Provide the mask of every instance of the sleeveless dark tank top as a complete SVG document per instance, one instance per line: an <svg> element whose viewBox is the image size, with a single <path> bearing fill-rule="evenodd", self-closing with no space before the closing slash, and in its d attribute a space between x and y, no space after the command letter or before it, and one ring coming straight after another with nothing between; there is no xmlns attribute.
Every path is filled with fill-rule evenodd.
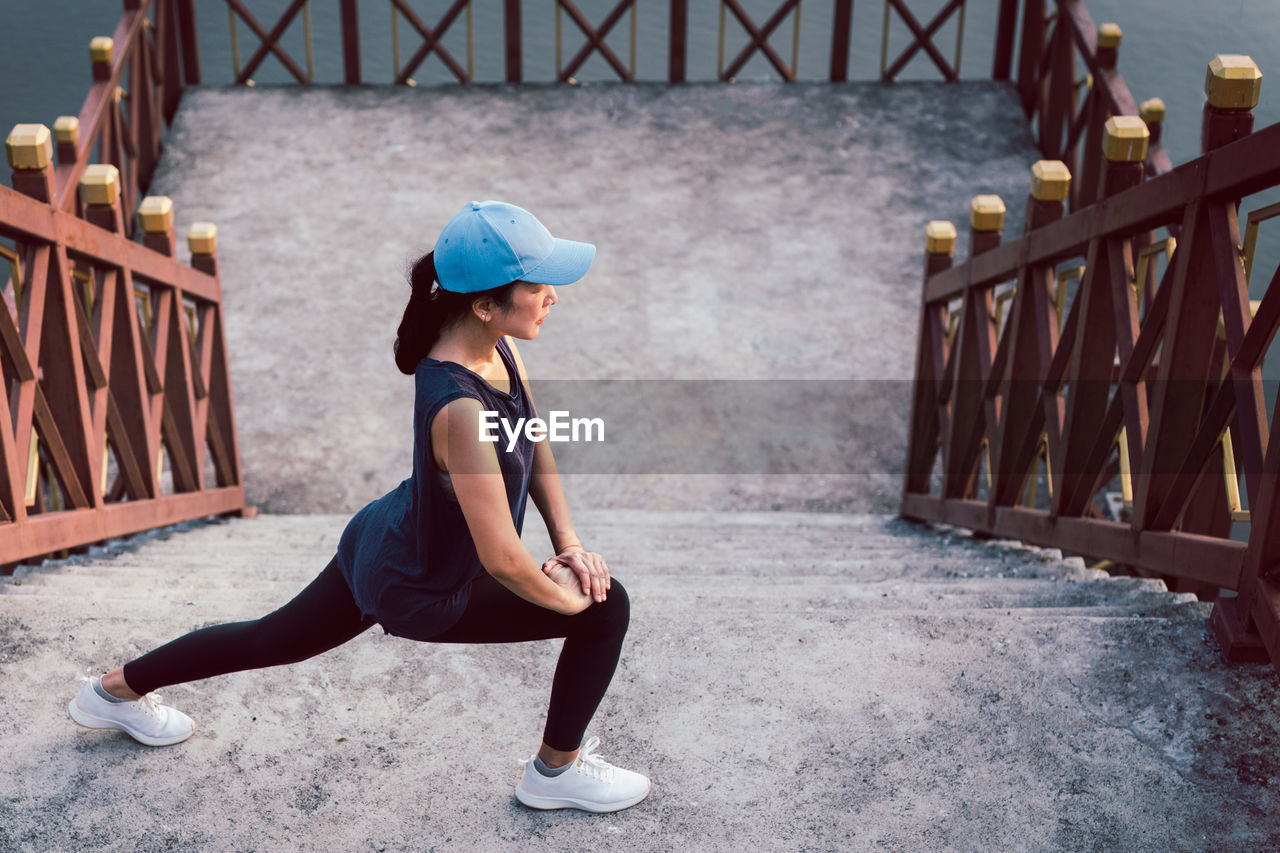
<svg viewBox="0 0 1280 853"><path fill-rule="evenodd" d="M504 337L496 345L510 378L510 393L502 393L472 371L456 363L424 358L415 370L414 451L412 475L389 493L367 505L352 518L341 536L337 555L339 566L362 613L377 620L387 633L422 640L451 628L466 607L471 582L485 572L448 477L435 464L430 432L431 421L445 404L460 397L471 397L513 425L521 418L534 418L533 407ZM516 532L522 531L535 444L522 435L508 453L506 436L499 427L495 447Z"/></svg>

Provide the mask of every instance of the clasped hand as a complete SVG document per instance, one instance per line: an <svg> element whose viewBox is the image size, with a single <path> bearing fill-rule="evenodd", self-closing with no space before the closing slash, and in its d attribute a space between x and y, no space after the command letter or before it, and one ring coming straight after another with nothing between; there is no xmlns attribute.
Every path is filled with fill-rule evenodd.
<svg viewBox="0 0 1280 853"><path fill-rule="evenodd" d="M600 554L579 549L569 551L551 558L544 562L542 569L552 580L563 586L568 587L575 575L577 580L574 589L580 584L583 595L588 596L595 602L603 602L611 585L610 573L604 559ZM559 566L567 567L573 572L572 576L554 570Z"/></svg>

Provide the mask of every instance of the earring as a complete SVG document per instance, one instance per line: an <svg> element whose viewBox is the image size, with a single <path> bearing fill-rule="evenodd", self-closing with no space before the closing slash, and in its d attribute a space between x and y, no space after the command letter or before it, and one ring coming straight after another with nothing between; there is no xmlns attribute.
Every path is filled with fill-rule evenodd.
<svg viewBox="0 0 1280 853"><path fill-rule="evenodd" d="M489 318L488 314L483 314L482 316L482 320L486 322Z"/></svg>

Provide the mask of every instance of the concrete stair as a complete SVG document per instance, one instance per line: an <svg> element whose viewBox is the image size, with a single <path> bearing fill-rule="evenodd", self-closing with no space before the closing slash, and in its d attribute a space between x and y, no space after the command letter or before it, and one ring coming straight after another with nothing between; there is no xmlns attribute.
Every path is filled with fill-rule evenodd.
<svg viewBox="0 0 1280 853"><path fill-rule="evenodd" d="M788 612L886 610L909 613L1018 611L1020 615L1104 617L1204 618L1207 609L1190 594L1170 594L1161 581L1114 577L1086 568L1079 558L1064 560L1059 552L1004 543L979 543L882 517L806 516L766 513L639 513L604 511L590 519L591 547L607 555L615 573L626 580L637 603L666 610L675 608ZM66 616L70 605L98 616L166 621L179 608L203 618L248 614L286 602L320 569L347 519L343 516L263 516L256 520L197 525L182 533L162 532L97 550L89 557L19 568L12 577L0 579L5 613L36 618ZM548 551L545 530L534 520L524 539L535 556Z"/></svg>
<svg viewBox="0 0 1280 853"><path fill-rule="evenodd" d="M1280 780L1273 745L1280 741L1269 669L1222 666L1205 625L1210 606L1149 580L1114 578L1050 551L909 524L886 516L602 510L574 514L579 532L632 594L632 626L618 673L592 725L609 758L651 774L655 792L643 806L607 818L529 812L510 797L522 757L536 746L558 642L462 647L412 643L373 631L303 664L166 688L164 695L197 719L197 735L179 747L147 750L117 733L78 729L65 716L77 672L100 671L197 626L260 616L291 598L330 558L347 516L275 516L182 525L18 572L0 581L0 674L8 697L0 723L8 760L0 765L0 849L96 849L121 838L139 849L562 849L605 844L629 850L1035 849L1258 849L1275 846ZM535 514L524 537L535 556L549 551Z"/></svg>

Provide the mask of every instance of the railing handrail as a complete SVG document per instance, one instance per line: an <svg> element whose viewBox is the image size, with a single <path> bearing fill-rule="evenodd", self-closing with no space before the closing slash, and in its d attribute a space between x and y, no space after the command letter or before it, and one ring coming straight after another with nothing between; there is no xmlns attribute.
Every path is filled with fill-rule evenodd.
<svg viewBox="0 0 1280 853"><path fill-rule="evenodd" d="M95 163L79 169L80 177L69 191L66 176L75 166L75 156L55 173L51 133L42 124L17 127L8 141L14 188L0 187L0 235L16 244L9 261L14 272L0 308L0 336L12 371L5 371L10 417L0 418L0 563L4 566L203 515L246 512L228 371L214 228L198 222L188 235L192 264L176 260L171 201L153 196L138 207L144 242L129 240L124 215L125 196L116 166Z"/></svg>
<svg viewBox="0 0 1280 853"><path fill-rule="evenodd" d="M1036 163L1024 236L1002 242L1003 204L993 197L975 197L968 260L952 265L955 230L947 223L930 223L901 514L907 517L958 524L989 535L1017 538L1129 567L1212 600L1221 587L1239 591L1239 598L1216 601L1213 621L1225 648L1235 657L1261 654L1280 664L1280 577L1272 577L1280 536L1280 421L1269 422L1261 387L1261 362L1280 324L1280 269L1259 304L1249 302L1252 238L1237 246L1239 200L1280 184L1280 123L1252 133L1252 114L1261 75L1248 57L1220 56L1211 63L1201 157L1146 180L1146 125L1132 116L1107 121L1095 203L1065 215L1070 172L1059 160ZM1094 502L1118 476L1131 516L1125 521L1104 520ZM1086 258L1065 318L1061 263ZM1249 232L1280 211L1273 205L1249 213ZM1231 539L1231 523L1251 519L1248 544ZM1157 280L1151 255L1168 252L1166 270ZM1036 503L1040 466L1051 497ZM1177 240L1153 241L1154 228L1178 232ZM1249 510L1240 509L1240 474L1247 490Z"/></svg>
<svg viewBox="0 0 1280 853"><path fill-rule="evenodd" d="M128 140L110 139L117 152L97 159L112 162L121 170L126 200L126 220L131 222L137 200L145 193L160 150L163 127L171 120L185 86L202 81L194 0L124 0L125 8L112 37L115 45L109 62L94 64L95 79L78 114L80 134L73 160L59 155L59 199L71 205L77 180L117 116L118 97L127 81L130 114L146 121L145 133L121 126L115 136L129 136ZM992 68L993 79L1008 80L1018 54L1016 83L1027 118L1039 126L1038 141L1042 155L1075 164L1075 141L1087 129L1087 142L1096 141L1106 117L1139 113L1128 87L1115 68L1115 47L1099 47L1098 32L1082 0L1051 0L1057 10L1052 33L1044 25L1047 0L1001 0ZM517 84L524 81L522 15L524 0L492 0L502 3L505 79ZM833 13L828 81L847 81L853 6L851 0L830 0ZM343 81L353 85L363 81L359 43L359 0L336 0L342 34ZM668 83L681 83L687 79L688 0L669 0ZM1070 78L1078 50L1092 81L1079 116L1072 107L1076 86ZM1150 176L1169 170L1169 158L1159 143L1160 120L1149 120L1154 135L1146 168ZM923 47L947 79L956 79L949 68L936 57L926 29L918 31L895 65ZM269 36L281 37L298 12L293 2L273 28L257 24ZM1088 178L1100 168L1095 145L1085 145L1081 174ZM767 41L748 28L746 45L738 59L753 54ZM794 69L767 56L785 80L794 79ZM1079 189L1087 180L1073 188L1072 209L1090 201ZM781 0L777 13L799 14L794 0ZM263 60L280 47L271 41L254 52ZM589 34L574 59L596 50ZM1076 137L1063 151L1060 136L1075 126ZM619 0L611 17L632 6L633 0ZM434 50L428 39L417 57L419 62ZM447 28L458 12L452 6L442 22ZM573 7L573 0L555 0L556 9ZM1023 23L1020 40L1015 27L1020 5ZM957 4L952 0L937 17L945 18ZM734 0L719 0L731 9L742 10ZM242 0L235 0L230 10L247 9ZM236 82L248 84L250 68ZM407 70L397 82L410 83ZM732 65L720 79L731 79ZM559 76L566 82L570 68Z"/></svg>
<svg viewBox="0 0 1280 853"><path fill-rule="evenodd" d="M1023 24L1016 84L1027 120L1033 123L1039 149L1044 157L1063 161L1084 179L1073 185L1070 206L1072 210L1092 202L1102 158L1100 147L1102 127L1108 117L1119 115L1142 115L1125 81L1115 67L1121 32L1116 25L1107 25L1106 45L1082 0L1052 0L1056 8L1051 31L1047 33L1046 0L1024 0L1022 14ZM1142 116L1153 132L1145 165L1147 176L1159 175L1170 170L1172 164L1160 141L1163 113ZM1077 50L1086 66L1088 89L1078 115L1075 108L1079 84L1074 75L1074 58ZM997 63L992 76L1007 80L1012 47L1007 41L997 41ZM1013 26L1002 6L999 38L1008 39ZM1084 158L1077 169L1077 146L1083 134L1085 138ZM1042 41L1032 37L1036 32L1045 32ZM1064 131L1069 138L1064 146L1062 139Z"/></svg>

